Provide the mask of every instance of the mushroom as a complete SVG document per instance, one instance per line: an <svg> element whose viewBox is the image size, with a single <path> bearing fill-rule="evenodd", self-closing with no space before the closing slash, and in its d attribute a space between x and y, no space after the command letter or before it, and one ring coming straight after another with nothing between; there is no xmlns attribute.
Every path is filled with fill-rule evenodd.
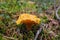
<svg viewBox="0 0 60 40"><path fill-rule="evenodd" d="M39 24L40 22L40 18L39 18L35 15L24 13L22 14L20 14L18 20L16 22L17 25L22 23L26 24L26 26L27 30L31 30L33 24Z"/></svg>

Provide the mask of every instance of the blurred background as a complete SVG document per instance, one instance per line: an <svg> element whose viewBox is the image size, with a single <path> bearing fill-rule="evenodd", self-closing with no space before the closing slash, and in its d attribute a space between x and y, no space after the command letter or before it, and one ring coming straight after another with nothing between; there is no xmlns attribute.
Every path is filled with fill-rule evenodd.
<svg viewBox="0 0 60 40"><path fill-rule="evenodd" d="M60 0L0 0L0 40L34 40L36 34L38 29L39 29L40 26L42 27L41 33L39 34L37 40L60 40ZM40 25L35 25L37 26L33 25L32 29L34 30L27 31L25 28L25 25L24 24L16 25L16 21L18 18L20 14L23 14L21 13L33 14L37 16L41 19L41 23L44 24L42 26Z"/></svg>

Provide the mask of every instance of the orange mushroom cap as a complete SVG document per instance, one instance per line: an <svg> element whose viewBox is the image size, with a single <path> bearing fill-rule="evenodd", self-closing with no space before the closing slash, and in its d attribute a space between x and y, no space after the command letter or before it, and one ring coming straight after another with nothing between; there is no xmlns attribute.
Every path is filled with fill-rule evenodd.
<svg viewBox="0 0 60 40"><path fill-rule="evenodd" d="M35 15L29 14L23 13L25 14L20 14L18 20L16 21L17 25L23 23L25 23L28 27L29 28L30 28L32 24L39 24L40 22L40 18L39 18Z"/></svg>

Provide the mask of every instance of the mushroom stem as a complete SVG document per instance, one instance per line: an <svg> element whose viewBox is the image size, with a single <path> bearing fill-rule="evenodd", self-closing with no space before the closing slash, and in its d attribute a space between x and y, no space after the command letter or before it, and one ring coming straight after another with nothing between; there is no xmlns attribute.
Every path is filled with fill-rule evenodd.
<svg viewBox="0 0 60 40"><path fill-rule="evenodd" d="M31 30L32 26L31 28L31 25L27 24L29 25L26 25L26 27L28 31Z"/></svg>

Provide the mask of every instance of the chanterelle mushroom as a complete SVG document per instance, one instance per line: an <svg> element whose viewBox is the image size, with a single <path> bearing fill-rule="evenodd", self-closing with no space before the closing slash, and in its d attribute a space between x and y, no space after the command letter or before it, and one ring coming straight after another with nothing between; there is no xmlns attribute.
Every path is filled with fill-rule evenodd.
<svg viewBox="0 0 60 40"><path fill-rule="evenodd" d="M16 21L17 25L23 23L27 24L26 25L27 30L31 30L32 25L35 24L39 24L40 23L40 19L35 15L29 14L23 13L25 14L20 14L18 20Z"/></svg>

